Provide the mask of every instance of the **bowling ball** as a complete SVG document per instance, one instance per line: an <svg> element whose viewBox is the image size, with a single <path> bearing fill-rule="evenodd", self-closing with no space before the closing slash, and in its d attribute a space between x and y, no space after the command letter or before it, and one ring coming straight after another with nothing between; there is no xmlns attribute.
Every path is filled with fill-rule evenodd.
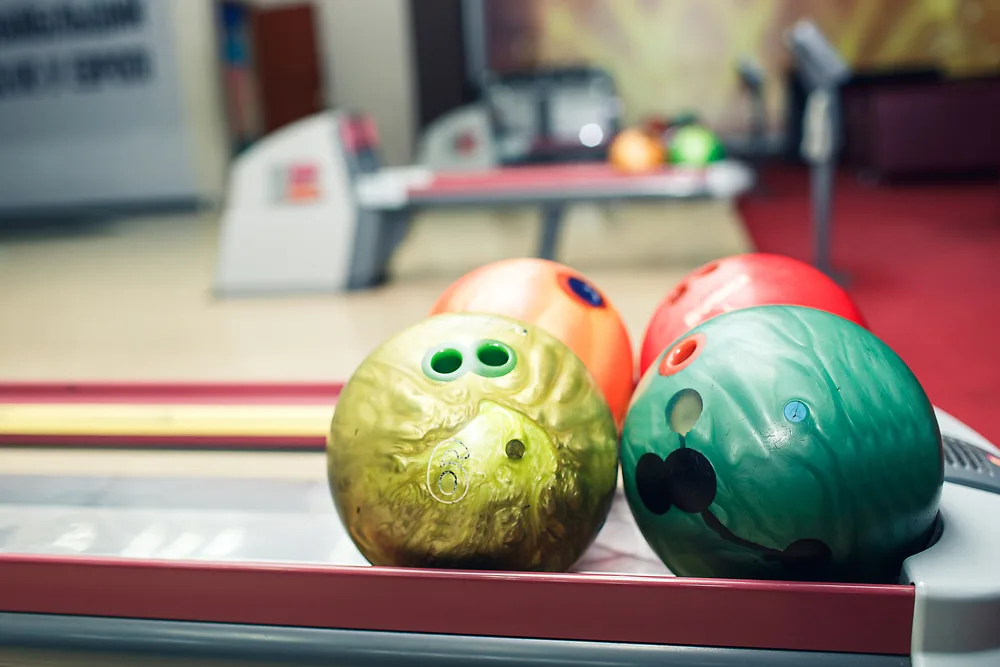
<svg viewBox="0 0 1000 667"><path fill-rule="evenodd" d="M617 434L611 413L590 373L570 349L539 327L487 314L442 314L419 322L380 344L355 371L340 395L328 438L328 479L339 516L359 551L374 565L541 571L567 571L593 540L606 519L617 482Z"/></svg>
<svg viewBox="0 0 1000 667"><path fill-rule="evenodd" d="M617 134L609 148L608 158L613 167L623 172L636 173L643 173L653 171L659 168L665 160L664 149L660 137L651 134L638 128L628 128Z"/></svg>
<svg viewBox="0 0 1000 667"><path fill-rule="evenodd" d="M866 326L862 314L844 289L822 272L806 263L785 256L762 253L752 253L732 256L708 263L692 271L679 282L660 304L647 327L641 349L639 370L642 375L660 352L693 327L721 313L757 305L794 305L818 308Z"/></svg>
<svg viewBox="0 0 1000 667"><path fill-rule="evenodd" d="M826 312L795 306L759 306L729 313L700 324L662 355L642 379L625 423L621 448L622 472L628 503L646 540L674 573L682 576L868 582L895 582L902 560L925 547L934 527L943 480L941 435L932 406L914 375L890 348L863 327Z"/></svg>
<svg viewBox="0 0 1000 667"><path fill-rule="evenodd" d="M645 117L640 125L640 129L648 135L656 137L661 137L672 127L672 120L665 116L659 114L656 114Z"/></svg>
<svg viewBox="0 0 1000 667"><path fill-rule="evenodd" d="M466 274L447 289L433 306L431 314L446 312L482 312L499 314L538 325L566 344L584 363L597 379L619 427L623 421L635 382L633 350L628 332L618 312L597 287L579 272L553 261L531 258L520 258L491 263Z"/></svg>
<svg viewBox="0 0 1000 667"><path fill-rule="evenodd" d="M710 163L723 159L724 155L723 147L715 134L704 126L696 124L689 124L677 128L670 136L668 149L670 161L678 165L693 166L704 166Z"/></svg>

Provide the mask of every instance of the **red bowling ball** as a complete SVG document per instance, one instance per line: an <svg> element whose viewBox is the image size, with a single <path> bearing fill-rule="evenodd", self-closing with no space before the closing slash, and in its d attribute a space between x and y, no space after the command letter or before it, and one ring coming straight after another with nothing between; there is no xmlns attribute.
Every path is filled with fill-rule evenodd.
<svg viewBox="0 0 1000 667"><path fill-rule="evenodd" d="M762 253L752 253L733 256L710 262L694 270L678 283L658 307L646 330L640 356L640 374L644 373L664 349L692 328L717 315L734 310L761 305L792 305L816 308L842 317L868 328L861 312L843 288L825 274L808 264L785 256Z"/></svg>

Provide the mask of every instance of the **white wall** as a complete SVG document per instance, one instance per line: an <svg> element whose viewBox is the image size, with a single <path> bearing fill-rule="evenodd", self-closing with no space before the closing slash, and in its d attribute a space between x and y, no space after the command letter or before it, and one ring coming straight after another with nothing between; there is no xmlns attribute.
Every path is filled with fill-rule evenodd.
<svg viewBox="0 0 1000 667"><path fill-rule="evenodd" d="M409 164L412 160L417 111L415 77L415 57L411 38L409 4L406 0L315 0L321 19L321 46L324 50L325 72L328 81L328 104L371 113L379 128L386 163L394 165Z"/></svg>
<svg viewBox="0 0 1000 667"><path fill-rule="evenodd" d="M173 14L175 51L180 82L183 109L189 125L189 146L200 189L207 200L220 200L224 191L229 155L219 54L216 12L213 0L176 0L169 3Z"/></svg>

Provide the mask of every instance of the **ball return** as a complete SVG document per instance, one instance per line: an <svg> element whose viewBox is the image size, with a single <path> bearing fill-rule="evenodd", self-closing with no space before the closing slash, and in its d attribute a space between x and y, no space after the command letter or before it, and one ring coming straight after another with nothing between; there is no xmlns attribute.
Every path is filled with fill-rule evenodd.
<svg viewBox="0 0 1000 667"><path fill-rule="evenodd" d="M1000 573L1000 451L950 415L938 412L945 438L946 471L939 536L930 547L906 560L896 584L870 585L689 579L672 576L646 546L621 496L599 537L570 574L541 574L412 570L368 566L339 525L321 469L311 479L242 478L219 472L193 477L45 473L0 475L0 661L83 663L115 654L116 660L225 663L252 660L260 664L461 665L477 663L533 665L582 664L623 665L916 665L995 665L1000 659Z"/></svg>
<svg viewBox="0 0 1000 667"><path fill-rule="evenodd" d="M625 201L662 201L736 197L752 187L755 175L747 165L734 161L721 162L704 169L666 167L647 174L625 174L604 163L556 164L497 168L472 172L442 173L422 167L386 168L381 165L377 130L369 117L336 109L306 118L269 135L243 153L232 168L228 199L223 214L215 290L220 295L356 290L376 286L385 280L392 254L405 237L413 215L423 210L529 206L541 209L543 225L537 255L555 260L566 209L573 204Z"/></svg>

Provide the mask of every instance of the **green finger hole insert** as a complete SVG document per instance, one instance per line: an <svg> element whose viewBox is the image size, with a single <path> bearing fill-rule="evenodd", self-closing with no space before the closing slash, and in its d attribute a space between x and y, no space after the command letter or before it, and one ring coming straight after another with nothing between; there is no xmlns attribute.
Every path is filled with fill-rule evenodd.
<svg viewBox="0 0 1000 667"><path fill-rule="evenodd" d="M446 381L452 380L460 375L464 362L462 351L450 346L430 351L425 357L422 364L425 375L433 380Z"/></svg>
<svg viewBox="0 0 1000 667"><path fill-rule="evenodd" d="M476 349L476 358L479 363L476 372L484 377L500 377L510 372L516 365L516 356L512 348L501 342L493 340L486 340L480 342Z"/></svg>

